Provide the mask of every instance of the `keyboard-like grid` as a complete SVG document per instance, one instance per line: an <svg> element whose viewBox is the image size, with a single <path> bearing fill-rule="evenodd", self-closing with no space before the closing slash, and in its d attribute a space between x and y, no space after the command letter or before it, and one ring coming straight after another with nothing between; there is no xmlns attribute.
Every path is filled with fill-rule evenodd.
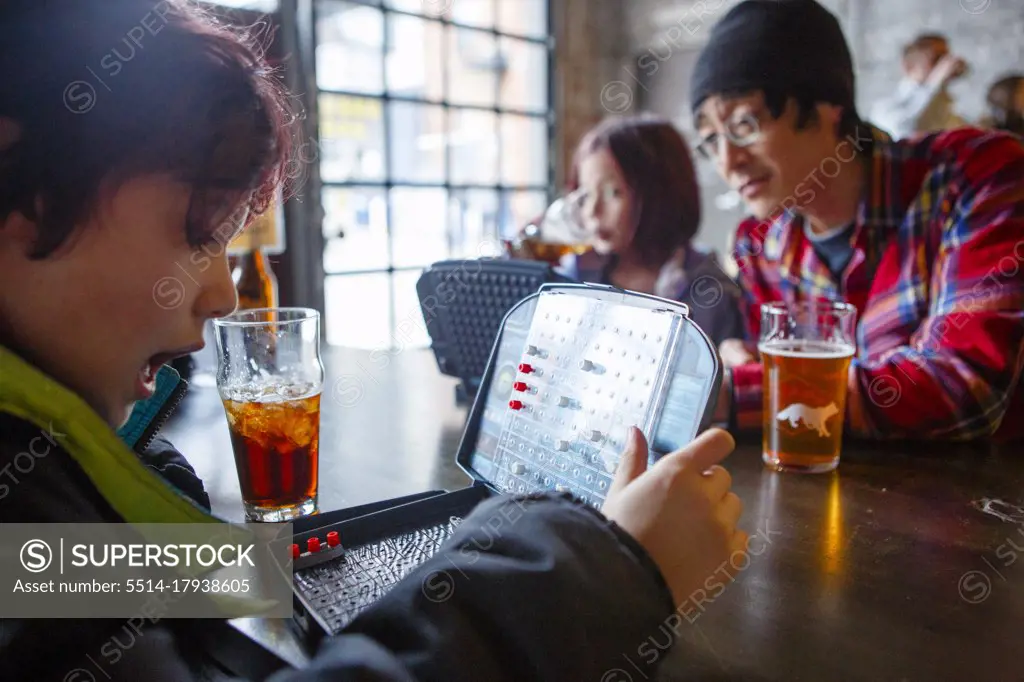
<svg viewBox="0 0 1024 682"><path fill-rule="evenodd" d="M346 547L345 554L333 560L295 572L295 583L300 592L326 623L331 634L339 632L361 612L379 599L408 574L436 553L462 520L454 515L448 521L387 538L375 543Z"/></svg>

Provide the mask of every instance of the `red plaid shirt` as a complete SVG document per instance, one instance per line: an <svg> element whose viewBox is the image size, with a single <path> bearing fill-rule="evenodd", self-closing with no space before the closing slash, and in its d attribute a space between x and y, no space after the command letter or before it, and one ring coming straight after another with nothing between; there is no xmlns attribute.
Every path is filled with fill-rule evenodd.
<svg viewBox="0 0 1024 682"><path fill-rule="evenodd" d="M874 438L1009 439L1024 435L1024 143L1011 135L964 128L896 142L877 129L871 129L871 179L866 198L862 200L851 239L853 255L837 282L804 235L802 218L791 212L769 221L746 220L738 228L735 252L745 299L748 339L758 339L762 302L818 299L841 300L854 304L858 312L856 331L857 352L851 364L845 428L847 433ZM761 428L762 372L759 362L733 368L733 422L740 428Z"/></svg>

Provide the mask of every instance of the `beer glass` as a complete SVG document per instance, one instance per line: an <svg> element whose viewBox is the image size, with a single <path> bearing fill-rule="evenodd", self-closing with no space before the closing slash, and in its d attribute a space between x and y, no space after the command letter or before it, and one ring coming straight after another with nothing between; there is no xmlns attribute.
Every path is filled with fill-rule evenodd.
<svg viewBox="0 0 1024 682"><path fill-rule="evenodd" d="M324 375L320 354L320 316L316 310L304 308L262 308L239 311L214 321L218 356L217 386L226 414L247 522L281 522L317 513L320 406Z"/></svg>
<svg viewBox="0 0 1024 682"><path fill-rule="evenodd" d="M850 304L825 301L807 301L795 303L770 303L762 306L761 333L758 348L763 366L763 461L775 470L814 473L832 471L839 463L848 381L848 370L855 351L854 322L856 309Z"/></svg>
<svg viewBox="0 0 1024 682"><path fill-rule="evenodd" d="M581 254L590 249L593 236L587 229L582 218L582 209L589 197L584 190L579 189L556 199L539 219L526 225L520 233L506 245L506 249L514 256L543 261L556 266L560 264L562 257L570 253Z"/></svg>

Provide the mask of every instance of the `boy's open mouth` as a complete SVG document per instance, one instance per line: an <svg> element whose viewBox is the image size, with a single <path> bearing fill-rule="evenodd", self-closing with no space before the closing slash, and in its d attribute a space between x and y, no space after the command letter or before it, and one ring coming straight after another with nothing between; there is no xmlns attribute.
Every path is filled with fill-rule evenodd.
<svg viewBox="0 0 1024 682"><path fill-rule="evenodd" d="M156 378L161 366L177 358L201 350L204 346L203 342L184 348L169 352L161 353L151 356L139 371L136 383L136 394L139 399L146 399L154 394L156 387Z"/></svg>
<svg viewBox="0 0 1024 682"><path fill-rule="evenodd" d="M140 369L137 377L135 389L135 397L139 400L144 400L149 398L155 392L156 384L156 376L161 364L154 364L152 359Z"/></svg>

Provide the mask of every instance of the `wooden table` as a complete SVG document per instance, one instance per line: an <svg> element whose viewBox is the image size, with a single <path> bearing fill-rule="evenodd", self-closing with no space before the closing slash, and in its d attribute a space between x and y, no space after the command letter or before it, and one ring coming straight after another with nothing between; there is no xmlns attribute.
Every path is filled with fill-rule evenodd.
<svg viewBox="0 0 1024 682"><path fill-rule="evenodd" d="M1024 444L998 446L915 443L845 443L841 468L828 475L777 474L762 467L759 442L742 440L726 463L745 508L741 524L754 538L748 563L733 583L696 595L678 610L679 644L664 656L662 680L840 680L849 681L1024 680L1024 473ZM329 377L324 403L321 448L321 510L328 510L437 488L456 489L470 482L453 462L466 412L453 403L454 380L439 375L429 351L410 350L391 356L351 350L332 350L324 355ZM223 413L212 389L197 389L166 433L187 454L206 481L218 514L240 520L241 508ZM301 665L308 655L281 622L243 620L232 624L293 665ZM650 656L666 641L663 635L623 653L623 675L613 681L643 680L628 661Z"/></svg>

